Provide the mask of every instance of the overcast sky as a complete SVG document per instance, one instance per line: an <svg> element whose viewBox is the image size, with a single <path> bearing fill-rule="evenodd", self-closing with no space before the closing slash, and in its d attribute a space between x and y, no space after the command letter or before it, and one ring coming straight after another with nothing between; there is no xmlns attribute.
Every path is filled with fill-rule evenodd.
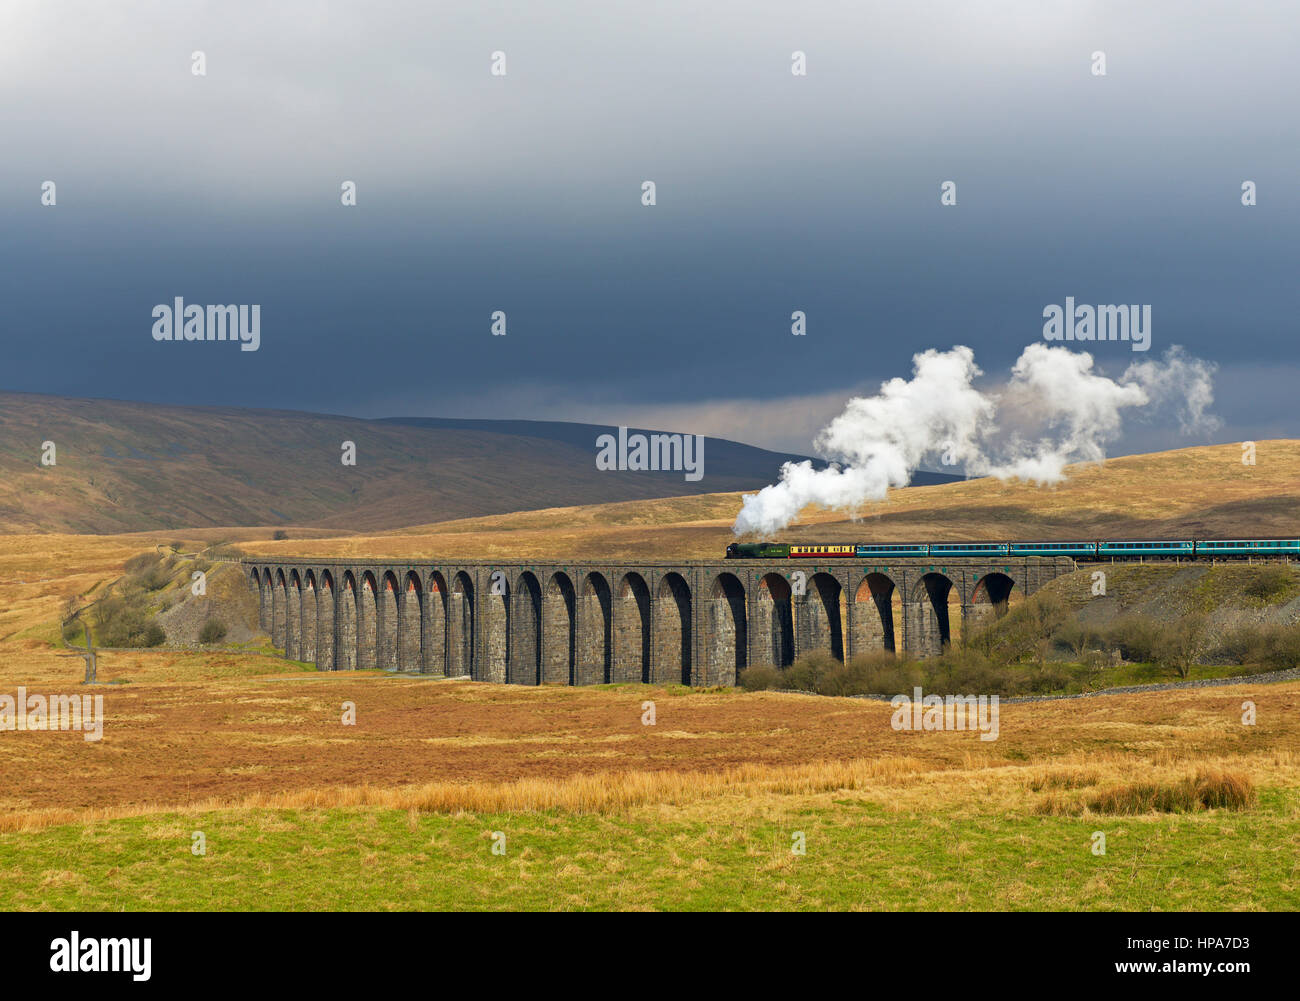
<svg viewBox="0 0 1300 1001"><path fill-rule="evenodd" d="M1217 364L1218 441L1295 435L1299 356L1295 299L1300 193L1298 6L1263 2L639 3L4 2L0 7L0 389L178 403L267 406L351 414L574 419L665 426L799 451L848 396L908 372L915 351L967 343L991 380L1002 376L1027 344L1040 340L1046 304L1151 304L1153 356L1173 343ZM261 304L261 348L153 341L151 309L178 297L197 304ZM1116 451L1195 444L1170 427L1134 427ZM1094 349L1112 375L1140 356L1116 342ZM807 336L790 335L792 311L807 312ZM957 182L957 206L940 205L940 184ZM507 336L491 336L492 311L507 312ZM340 204L340 184L357 183L357 206ZM1244 180L1257 183L1258 205L1240 204ZM642 181L656 182L657 205L641 205ZM45 180L57 182L57 205L40 204ZM791 74L793 51L806 52L807 76ZM506 53L506 76L490 73L493 51ZM1105 52L1106 76L1093 75L1093 52ZM193 75L193 52L203 52L207 75Z"/></svg>

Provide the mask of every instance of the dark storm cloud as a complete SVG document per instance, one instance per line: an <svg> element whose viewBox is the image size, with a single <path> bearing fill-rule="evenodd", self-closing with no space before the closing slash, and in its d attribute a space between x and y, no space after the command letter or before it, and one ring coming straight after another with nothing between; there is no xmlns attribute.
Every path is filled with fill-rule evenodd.
<svg viewBox="0 0 1300 1001"><path fill-rule="evenodd" d="M814 425L831 397L908 372L913 352L968 343L987 372L1001 373L1040 332L1049 302L1151 303L1156 349L1177 343L1235 373L1298 365L1291 300L1298 217L1293 168L1300 131L1289 104L1297 79L1289 48L1300 18L1283 5L1096 4L1051 11L1041 4L819 5L475 5L163 4L10 4L0 16L1 222L3 226L4 388L161 401L291 407L335 412L603 419L592 411L660 413L681 421L736 421L737 402L781 398L796 438L801 398ZM251 354L220 344L158 344L149 337L151 308L178 295L193 303L261 303L262 347ZM1285 426L1288 382L1227 378L1216 406L1233 430ZM1098 344L1094 353L1117 372L1134 359L1126 344ZM58 207L39 206L39 184L58 182ZM358 182L358 207L338 204L342 180ZM958 182L958 206L938 205L942 180ZM809 76L791 77L790 52L808 52ZM808 312L808 337L789 335L793 309ZM1240 206L1241 181L1259 184L1259 206ZM489 76L490 52L507 52L507 77ZM510 333L491 337L489 315L505 309ZM639 204L641 180L657 182L658 205ZM1092 51L1107 52L1107 77L1088 72ZM797 448L778 428L764 425L764 442ZM192 51L206 53L208 76L190 75Z"/></svg>

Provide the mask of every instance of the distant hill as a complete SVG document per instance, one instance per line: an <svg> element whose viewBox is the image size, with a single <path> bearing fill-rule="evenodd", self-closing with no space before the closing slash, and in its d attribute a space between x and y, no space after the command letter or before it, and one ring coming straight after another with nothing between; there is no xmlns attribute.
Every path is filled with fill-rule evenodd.
<svg viewBox="0 0 1300 1001"><path fill-rule="evenodd" d="M289 411L175 406L0 392L0 532L106 533L207 527L288 525L368 531L535 509L756 489L774 480L782 462L804 458L714 438L705 439L703 479L691 483L680 472L602 471L595 468L596 438L614 428L554 422L398 418L370 420ZM357 466L342 465L342 442L356 442ZM42 442L54 442L56 465L41 466Z"/></svg>
<svg viewBox="0 0 1300 1001"><path fill-rule="evenodd" d="M376 419L375 423L431 429L483 431L525 438L529 437L569 444L594 458L596 440L600 435L616 433L618 428L607 425L552 421L397 417ZM752 491L774 481L783 462L809 460L809 456L769 451L729 440L706 437L707 472L709 476L732 477L753 481L743 489ZM922 486L961 481L964 477L920 469L914 474L911 485ZM628 435L664 433L652 429L628 427ZM703 489L692 491L674 491L672 495L714 492ZM813 458L812 462L818 469L827 466L824 461Z"/></svg>
<svg viewBox="0 0 1300 1001"><path fill-rule="evenodd" d="M920 540L965 540L1300 536L1300 440L1257 441L1258 464L1245 467L1237 443L1113 458L1102 464L1070 467L1068 480L1056 487L981 479L892 491L886 501L863 507L856 522L841 513L809 507L797 523L776 536L779 541L836 542ZM468 559L516 558L633 559L719 558L733 537L730 529L742 502L739 493L497 515L429 525L381 535L270 541L240 538L246 552L285 555L389 556L395 558L458 557Z"/></svg>

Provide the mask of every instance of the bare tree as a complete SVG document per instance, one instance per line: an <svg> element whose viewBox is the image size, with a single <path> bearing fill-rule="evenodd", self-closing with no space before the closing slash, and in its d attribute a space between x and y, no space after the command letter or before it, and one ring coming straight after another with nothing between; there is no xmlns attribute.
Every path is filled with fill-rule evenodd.
<svg viewBox="0 0 1300 1001"><path fill-rule="evenodd" d="M1161 638L1157 662L1175 671L1179 678L1185 679L1189 676L1191 667L1199 662L1207 649L1209 638L1206 616L1192 613L1183 616L1175 622L1167 625L1161 630Z"/></svg>

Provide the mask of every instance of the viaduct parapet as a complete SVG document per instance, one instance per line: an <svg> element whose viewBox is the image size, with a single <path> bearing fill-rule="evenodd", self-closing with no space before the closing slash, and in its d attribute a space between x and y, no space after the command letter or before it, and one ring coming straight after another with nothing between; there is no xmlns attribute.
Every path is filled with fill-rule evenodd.
<svg viewBox="0 0 1300 1001"><path fill-rule="evenodd" d="M786 666L806 651L823 650L842 660L867 652L893 651L916 657L936 656L957 632L1004 613L1014 592L1029 596L1047 582L1076 568L1067 558L1012 558L884 563L739 560L656 562L421 561L413 562L245 559L244 572L259 598L261 625L288 659L315 663L320 670L382 669L500 683L585 685L612 682L682 683L695 686L734 685L739 671L750 665Z"/></svg>

